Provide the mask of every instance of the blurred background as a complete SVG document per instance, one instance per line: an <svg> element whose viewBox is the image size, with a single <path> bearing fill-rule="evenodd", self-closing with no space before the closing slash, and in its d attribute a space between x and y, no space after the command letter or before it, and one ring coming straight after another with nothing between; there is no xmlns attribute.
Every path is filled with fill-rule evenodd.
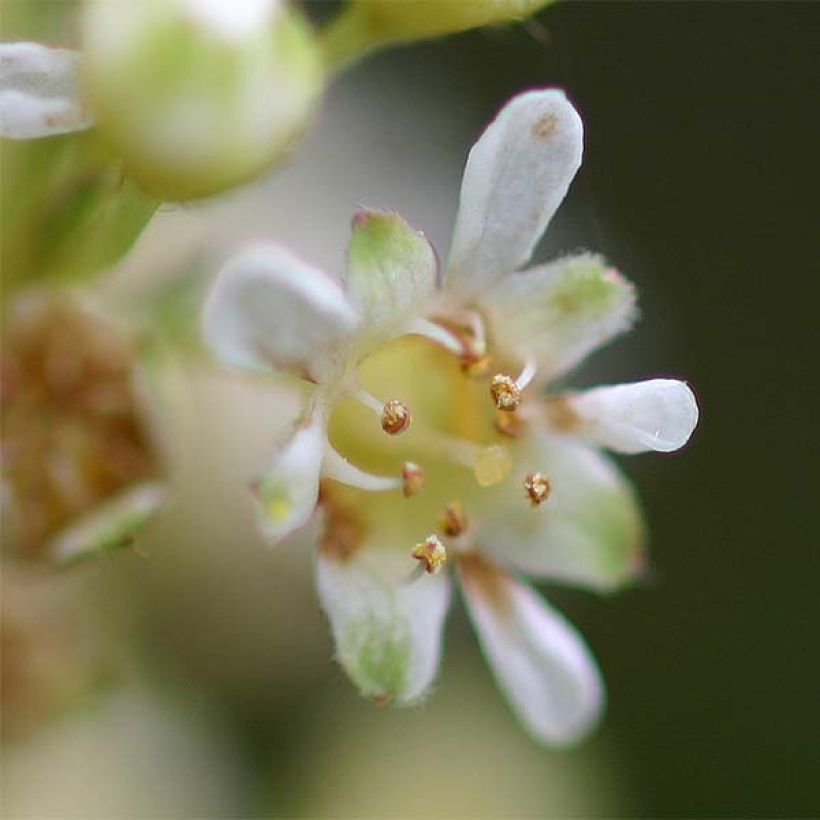
<svg viewBox="0 0 820 820"><path fill-rule="evenodd" d="M413 711L380 710L358 698L332 660L332 647L312 588L310 551L300 542L269 551L258 536L243 482L265 463L271 443L296 406L294 396L265 384L227 374L203 361L173 371L163 421L171 433L172 498L137 548L51 579L52 593L13 569L4 571L4 814L8 817L569 817L820 816L820 705L818 483L817 156L820 5L808 3L588 3L575 0L550 7L528 24L499 31L481 31L372 56L330 87L318 121L287 167L267 179L199 206L165 206L106 286L126 297L136 280L194 269L211 276L222 258L248 238L278 238L327 271L341 269L351 213L359 203L399 210L446 253L466 150L505 99L528 86L561 85L578 106L586 123L586 161L539 254L543 258L583 247L602 252L638 284L644 316L635 331L592 359L574 382L582 385L664 375L687 378L700 399L701 425L684 452L621 460L642 494L651 530L652 582L612 598L548 588L546 592L582 630L600 661L609 689L609 709L600 732L575 750L547 751L527 740L498 695L460 610L450 616L441 677L429 702ZM69 691L88 666L96 670L93 696L65 697L71 708L40 710L29 702L46 680ZM333 4L308 4L318 18Z"/></svg>

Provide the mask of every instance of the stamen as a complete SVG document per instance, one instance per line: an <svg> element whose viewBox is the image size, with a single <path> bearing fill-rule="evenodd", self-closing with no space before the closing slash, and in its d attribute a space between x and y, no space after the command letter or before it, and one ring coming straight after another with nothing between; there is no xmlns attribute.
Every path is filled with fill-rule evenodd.
<svg viewBox="0 0 820 820"><path fill-rule="evenodd" d="M347 485L368 491L386 491L403 488L404 483L403 478L376 475L364 471L352 464L333 448L328 446L325 452L323 464L323 473L326 477Z"/></svg>
<svg viewBox="0 0 820 820"><path fill-rule="evenodd" d="M522 370L515 382L516 385L519 391L523 391L532 381L537 371L537 365L534 357L528 356L524 363Z"/></svg>
<svg viewBox="0 0 820 820"><path fill-rule="evenodd" d="M507 412L516 410L521 405L521 391L514 380L510 376L498 373L493 378L490 387L490 392L497 409Z"/></svg>
<svg viewBox="0 0 820 820"><path fill-rule="evenodd" d="M422 335L460 357L465 362L479 361L486 354L486 337L483 318L477 311L466 310L433 320L417 319L408 326L408 332Z"/></svg>
<svg viewBox="0 0 820 820"><path fill-rule="evenodd" d="M378 415L383 430L390 435L397 435L407 430L410 425L412 417L409 408L402 402L396 399L392 399L384 403L381 402L361 387L353 387L348 390L349 395L355 398Z"/></svg>
<svg viewBox="0 0 820 820"><path fill-rule="evenodd" d="M423 489L425 482L425 472L419 465L413 462L405 462L402 467L402 483L404 496L408 498L417 494Z"/></svg>
<svg viewBox="0 0 820 820"><path fill-rule="evenodd" d="M417 544L411 553L412 557L420 561L428 574L436 574L440 571L447 559L447 554L445 546L437 536L433 534L427 537L424 541Z"/></svg>
<svg viewBox="0 0 820 820"><path fill-rule="evenodd" d="M474 473L479 486L486 487L497 485L505 479L511 470L513 462L512 456L506 446L497 444L481 448L476 454L473 466Z"/></svg>
<svg viewBox="0 0 820 820"><path fill-rule="evenodd" d="M461 503L456 500L447 504L440 516L440 526L445 535L456 537L462 534L467 528L468 522Z"/></svg>
<svg viewBox="0 0 820 820"><path fill-rule="evenodd" d="M455 334L448 329L437 323L426 319L417 319L408 326L408 333L420 335L440 345L449 351L460 357L463 353L463 344L461 339Z"/></svg>
<svg viewBox="0 0 820 820"><path fill-rule="evenodd" d="M475 360L463 359L461 365L463 373L470 378L478 379L488 376L492 362L490 355L485 355Z"/></svg>
<svg viewBox="0 0 820 820"><path fill-rule="evenodd" d="M381 413L381 425L383 430L390 435L397 435L402 433L409 428L411 421L411 414L409 408L399 400L393 399L384 404Z"/></svg>
<svg viewBox="0 0 820 820"><path fill-rule="evenodd" d="M518 411L504 411L496 410L495 426L496 430L503 435L513 438L518 438L524 433L525 422Z"/></svg>
<svg viewBox="0 0 820 820"><path fill-rule="evenodd" d="M529 498L533 506L537 506L547 500L551 491L551 486L549 480L543 473L537 472L532 472L527 474L524 480L524 487Z"/></svg>

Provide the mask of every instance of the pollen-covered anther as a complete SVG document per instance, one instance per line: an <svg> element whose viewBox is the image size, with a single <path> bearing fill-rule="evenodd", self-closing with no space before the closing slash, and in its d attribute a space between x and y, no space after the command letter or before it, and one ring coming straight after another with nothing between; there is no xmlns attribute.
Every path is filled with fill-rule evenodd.
<svg viewBox="0 0 820 820"><path fill-rule="evenodd" d="M492 361L489 355L484 355L477 357L466 356L462 358L461 367L462 371L467 377L477 379L484 378L489 374Z"/></svg>
<svg viewBox="0 0 820 820"><path fill-rule="evenodd" d="M457 501L453 501L446 505L440 516L440 525L443 532L446 536L456 537L464 533L468 525L468 521L461 503Z"/></svg>
<svg viewBox="0 0 820 820"><path fill-rule="evenodd" d="M416 545L412 552L412 557L422 562L425 571L431 575L437 574L441 570L447 559L447 553L444 545L436 535L431 535L422 542Z"/></svg>
<svg viewBox="0 0 820 820"><path fill-rule="evenodd" d="M532 472L527 474L524 480L524 488L533 506L538 506L548 499L551 491L551 486L549 480L543 473L537 472Z"/></svg>
<svg viewBox="0 0 820 820"><path fill-rule="evenodd" d="M411 413L408 407L399 400L394 399L385 403L382 409L381 418L381 425L383 430L390 435L397 435L402 433L409 428L411 421Z"/></svg>
<svg viewBox="0 0 820 820"><path fill-rule="evenodd" d="M490 387L490 392L497 409L502 411L509 412L516 410L521 405L521 390L510 376L498 373L493 378Z"/></svg>
<svg viewBox="0 0 820 820"><path fill-rule="evenodd" d="M401 473L402 479L402 487L404 496L408 498L417 494L423 489L425 482L425 472L417 463L408 461L403 464Z"/></svg>

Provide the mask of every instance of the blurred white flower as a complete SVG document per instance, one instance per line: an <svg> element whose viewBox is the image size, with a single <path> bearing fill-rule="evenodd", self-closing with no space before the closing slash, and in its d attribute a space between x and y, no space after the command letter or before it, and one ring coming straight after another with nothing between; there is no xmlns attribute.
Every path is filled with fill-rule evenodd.
<svg viewBox="0 0 820 820"><path fill-rule="evenodd" d="M594 724L603 706L603 688L595 662L578 633L514 572L610 591L635 578L641 570L643 525L632 489L596 445L627 453L675 450L687 441L697 421L696 401L685 383L663 379L569 394L545 395L542 388L632 324L636 312L633 286L596 256L581 254L519 272L565 195L582 159L581 119L560 91L539 89L512 98L473 147L466 166L449 265L441 278L430 243L395 214L363 209L355 218L343 286L275 245L258 245L231 260L217 279L204 310L204 336L216 355L230 366L297 376L310 391L303 414L278 450L268 471L253 485L265 530L273 541L286 537L321 509L324 524L317 555L318 593L331 622L340 662L360 690L377 701L414 702L428 690L437 670L451 584L440 566L450 556L485 654L516 714L535 737L550 744L574 741Z"/></svg>
<svg viewBox="0 0 820 820"><path fill-rule="evenodd" d="M78 54L70 50L48 47L30 42L0 43L0 136L17 139L42 137L86 129L92 124L92 118L80 99L78 78L79 60Z"/></svg>

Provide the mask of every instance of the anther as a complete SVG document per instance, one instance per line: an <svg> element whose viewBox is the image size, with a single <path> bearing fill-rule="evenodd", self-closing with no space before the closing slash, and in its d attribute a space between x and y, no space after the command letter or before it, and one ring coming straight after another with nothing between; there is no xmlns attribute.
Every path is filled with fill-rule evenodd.
<svg viewBox="0 0 820 820"><path fill-rule="evenodd" d="M497 409L507 412L516 410L521 405L521 390L510 376L498 373L493 378L490 387L490 392Z"/></svg>
<svg viewBox="0 0 820 820"><path fill-rule="evenodd" d="M447 559L446 549L440 539L435 535L431 535L423 541L417 544L411 553L412 557L422 562L425 571L429 574L436 574L440 571Z"/></svg>
<svg viewBox="0 0 820 820"><path fill-rule="evenodd" d="M461 503L457 501L453 501L446 505L440 516L440 525L443 532L446 536L456 537L462 534L468 526L468 522Z"/></svg>
<svg viewBox="0 0 820 820"><path fill-rule="evenodd" d="M399 400L394 399L385 403L381 412L381 425L383 430L390 435L397 435L402 433L407 430L411 422L411 414L409 408Z"/></svg>
<svg viewBox="0 0 820 820"><path fill-rule="evenodd" d="M539 472L532 472L527 474L524 480L524 488L533 506L537 506L547 500L551 491L551 486L547 477L543 474Z"/></svg>
<svg viewBox="0 0 820 820"><path fill-rule="evenodd" d="M471 357L462 357L461 368L463 373L470 378L477 379L486 377L489 373L492 362L489 355L485 355L477 358Z"/></svg>
<svg viewBox="0 0 820 820"><path fill-rule="evenodd" d="M495 424L496 430L503 435L513 438L517 438L521 436L524 431L525 423L519 414L515 411L503 412L505 411L496 411Z"/></svg>
<svg viewBox="0 0 820 820"><path fill-rule="evenodd" d="M425 482L425 472L417 463L407 461L403 464L401 473L402 479L402 485L404 496L408 498L418 494L424 486Z"/></svg>

